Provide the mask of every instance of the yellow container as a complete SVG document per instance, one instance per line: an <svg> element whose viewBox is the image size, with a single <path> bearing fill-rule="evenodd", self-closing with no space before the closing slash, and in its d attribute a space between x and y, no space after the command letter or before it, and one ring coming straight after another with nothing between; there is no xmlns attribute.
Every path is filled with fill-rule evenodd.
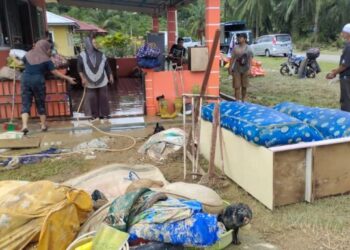
<svg viewBox="0 0 350 250"><path fill-rule="evenodd" d="M183 106L182 98L176 98L174 101L175 108L175 112L178 114L182 112Z"/></svg>

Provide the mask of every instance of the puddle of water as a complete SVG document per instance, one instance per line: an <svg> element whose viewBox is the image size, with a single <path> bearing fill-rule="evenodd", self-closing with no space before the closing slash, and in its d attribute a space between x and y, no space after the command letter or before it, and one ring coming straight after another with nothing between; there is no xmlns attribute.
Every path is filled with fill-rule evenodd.
<svg viewBox="0 0 350 250"><path fill-rule="evenodd" d="M135 124L144 124L145 122L144 117L127 117L123 118L115 118L109 119L109 122L113 125L118 125Z"/></svg>
<svg viewBox="0 0 350 250"><path fill-rule="evenodd" d="M121 78L116 84L116 86L108 86L109 102L112 117L125 116L144 115L144 97L143 92L141 88L141 80L133 78ZM83 89L72 89L71 93L72 103L72 110L76 111L80 103L83 93ZM82 111L81 113L73 112L73 118L86 118L85 114Z"/></svg>

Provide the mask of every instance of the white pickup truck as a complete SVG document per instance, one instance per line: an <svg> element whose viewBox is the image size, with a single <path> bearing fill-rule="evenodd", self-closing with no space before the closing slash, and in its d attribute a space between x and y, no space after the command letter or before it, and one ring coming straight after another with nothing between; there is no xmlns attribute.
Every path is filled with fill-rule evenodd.
<svg viewBox="0 0 350 250"><path fill-rule="evenodd" d="M184 46L185 48L194 47L201 46L201 43L199 42L193 41L191 37L183 37L184 41Z"/></svg>

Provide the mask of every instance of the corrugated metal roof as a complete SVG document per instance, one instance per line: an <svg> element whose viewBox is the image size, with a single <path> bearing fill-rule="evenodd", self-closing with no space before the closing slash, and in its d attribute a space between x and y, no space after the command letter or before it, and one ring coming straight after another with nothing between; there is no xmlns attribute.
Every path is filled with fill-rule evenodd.
<svg viewBox="0 0 350 250"><path fill-rule="evenodd" d="M47 21L48 25L53 26L59 26L57 25L64 26L77 26L77 23L72 20L62 16L60 16L51 12L47 11L46 12Z"/></svg>

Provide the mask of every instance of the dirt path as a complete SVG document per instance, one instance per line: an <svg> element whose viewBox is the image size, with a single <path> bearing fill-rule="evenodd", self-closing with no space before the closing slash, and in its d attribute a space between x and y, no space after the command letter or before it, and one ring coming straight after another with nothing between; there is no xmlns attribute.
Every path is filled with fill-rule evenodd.
<svg viewBox="0 0 350 250"><path fill-rule="evenodd" d="M316 59L319 61L334 63L339 63L340 59L341 52L338 53L340 54L323 54L321 50L321 53L319 57ZM306 50L305 52L300 52L296 53L296 55L303 56L307 55L306 54Z"/></svg>

